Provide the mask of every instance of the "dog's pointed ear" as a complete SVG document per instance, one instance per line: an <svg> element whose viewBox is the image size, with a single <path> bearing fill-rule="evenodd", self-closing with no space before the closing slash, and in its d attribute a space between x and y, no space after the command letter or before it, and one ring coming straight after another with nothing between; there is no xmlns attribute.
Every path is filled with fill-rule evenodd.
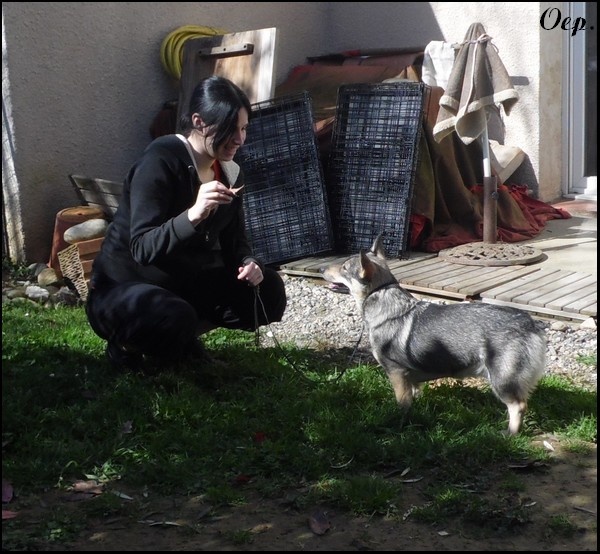
<svg viewBox="0 0 600 554"><path fill-rule="evenodd" d="M375 239L371 248L371 252L380 258L385 259L385 250L383 244L383 233L379 233Z"/></svg>
<svg viewBox="0 0 600 554"><path fill-rule="evenodd" d="M359 254L360 264L360 279L368 281L372 279L373 271L373 262L369 258L366 252L361 249Z"/></svg>

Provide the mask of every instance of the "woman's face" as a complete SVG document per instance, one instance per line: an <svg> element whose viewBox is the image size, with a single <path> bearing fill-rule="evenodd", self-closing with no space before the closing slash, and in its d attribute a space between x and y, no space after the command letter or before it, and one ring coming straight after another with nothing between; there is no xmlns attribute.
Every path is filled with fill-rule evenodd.
<svg viewBox="0 0 600 554"><path fill-rule="evenodd" d="M238 148L242 146L246 139L246 133L248 125L248 113L245 108L241 108L238 113L238 119L236 128L230 137L215 150L213 148L213 137L207 137L206 144L207 153L212 157L220 161L231 161L237 152Z"/></svg>

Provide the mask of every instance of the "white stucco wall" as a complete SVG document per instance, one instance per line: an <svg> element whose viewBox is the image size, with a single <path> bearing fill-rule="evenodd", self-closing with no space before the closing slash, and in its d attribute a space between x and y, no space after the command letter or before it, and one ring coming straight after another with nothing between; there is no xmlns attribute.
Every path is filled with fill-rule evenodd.
<svg viewBox="0 0 600 554"><path fill-rule="evenodd" d="M505 121L505 143L521 147L529 157L522 169L523 180L542 200L552 200L561 195L561 95L562 41L564 30L544 31L540 28L540 13L548 6L562 7L562 3L446 2L313 2L261 3L223 2L201 3L63 2L59 3L3 2L3 125L8 124L10 143L3 143L3 148L12 148L14 169L3 167L5 201L16 207L11 235L21 237L27 261L46 261L49 255L55 215L60 209L73 205L77 198L68 181L68 173L79 173L119 181L150 140L149 126L164 102L178 97L178 88L160 64L160 45L169 32L183 25L215 26L232 32L277 27L276 82L281 82L291 68L304 62L307 57L348 49L422 47L432 40L461 41L471 23L480 21L491 36L510 75L515 77L520 99Z"/></svg>

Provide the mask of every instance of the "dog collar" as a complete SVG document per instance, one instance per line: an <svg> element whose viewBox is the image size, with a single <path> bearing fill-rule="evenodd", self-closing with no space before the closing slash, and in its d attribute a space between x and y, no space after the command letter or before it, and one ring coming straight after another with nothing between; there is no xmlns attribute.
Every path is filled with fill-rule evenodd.
<svg viewBox="0 0 600 554"><path fill-rule="evenodd" d="M366 295L364 300L363 303L365 302L368 297L377 292L385 288L392 286L399 286L398 282L396 280L385 283L377 287L371 291Z"/></svg>

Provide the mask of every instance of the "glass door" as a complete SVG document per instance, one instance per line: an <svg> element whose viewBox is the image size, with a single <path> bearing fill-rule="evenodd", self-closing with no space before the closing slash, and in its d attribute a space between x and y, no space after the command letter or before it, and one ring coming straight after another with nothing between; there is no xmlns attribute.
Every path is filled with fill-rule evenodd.
<svg viewBox="0 0 600 554"><path fill-rule="evenodd" d="M593 2L574 2L567 4L572 23L577 18L584 18L586 22L585 29L574 34L565 31L567 59L567 87L565 100L566 104L564 112L567 119L564 126L567 149L566 156L565 194L569 197L597 199L597 22L597 4Z"/></svg>

